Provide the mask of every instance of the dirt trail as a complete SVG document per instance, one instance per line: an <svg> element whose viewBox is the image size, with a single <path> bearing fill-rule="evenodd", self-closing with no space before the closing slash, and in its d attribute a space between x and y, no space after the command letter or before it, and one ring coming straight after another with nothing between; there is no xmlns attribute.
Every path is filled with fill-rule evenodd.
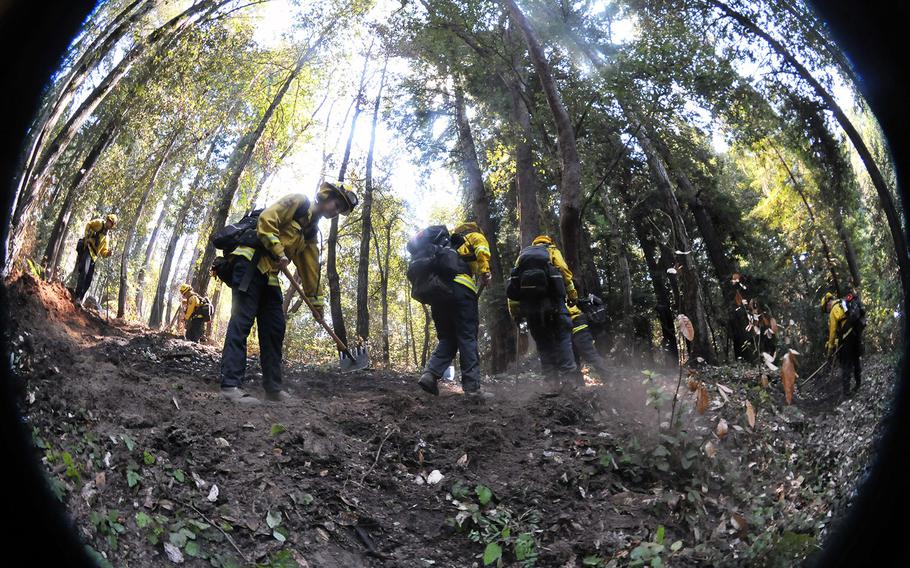
<svg viewBox="0 0 910 568"><path fill-rule="evenodd" d="M343 376L329 369L287 364L285 380L295 401L240 408L217 395L218 350L138 328L115 327L72 307L65 290L24 277L13 285L13 331L27 415L54 487L68 505L86 542L117 566L160 566L179 560L190 566L236 566L257 564L322 567L481 567L492 543L501 547L506 565L559 566L624 565L662 546L656 554L678 566L692 565L748 552L744 531L730 525L731 511L755 521L754 510L736 487L742 483L769 487L772 499L790 464L767 460L757 469L749 463L766 442L747 429L732 430L714 461L702 453L717 415L740 410L724 404L703 417L693 414L688 396L681 404L692 440L665 441L658 435L656 410L644 406L645 390L638 371L622 370L602 384L556 398L547 397L533 372L488 381L494 400L482 405L468 403L455 387L446 386L438 399L421 394L409 376L373 369ZM817 434L802 414L795 427L773 417L774 401L759 412L770 436L788 443ZM257 360L250 359L253 394L259 393ZM838 482L858 476L861 464L834 477ZM677 468L679 459L692 462L685 471L663 470L664 461ZM660 375L654 384L675 388L675 376ZM781 509L764 519L769 528L785 511ZM662 540L656 533L658 525L666 527ZM746 470L735 477L717 473ZM666 459L657 446L670 448Z"/></svg>

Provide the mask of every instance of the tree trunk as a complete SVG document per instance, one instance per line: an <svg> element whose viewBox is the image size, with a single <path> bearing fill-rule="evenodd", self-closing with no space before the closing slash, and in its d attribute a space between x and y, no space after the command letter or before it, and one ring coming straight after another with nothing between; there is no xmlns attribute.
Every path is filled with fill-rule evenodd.
<svg viewBox="0 0 910 568"><path fill-rule="evenodd" d="M861 135L847 117L834 98L812 74L785 47L745 16L718 0L706 0L708 4L714 6L736 21L752 34L762 39L795 70L800 77L809 84L816 94L825 104L847 135L864 164L878 195L881 207L886 217L892 238L904 296L910 296L910 257L905 234L892 192Z"/></svg>
<svg viewBox="0 0 910 568"><path fill-rule="evenodd" d="M530 116L526 101L522 95L522 86L518 80L508 82L508 86L511 98L511 110L513 119L517 126L517 138L515 144L514 156L516 169L516 180L519 224L520 246L525 247L530 245L534 237L540 234L540 209L538 201L539 185L534 169L533 154L531 142L533 138Z"/></svg>
<svg viewBox="0 0 910 568"><path fill-rule="evenodd" d="M218 204L213 213L210 236L224 227L242 174L249 162L256 146L270 120L293 82L318 48L327 39L324 31L313 46L309 46L297 61L295 66L284 80L266 110L253 129L242 136L233 150L226 168L227 178L215 202ZM193 286L198 293L206 295L211 276L210 270L216 254L215 249L209 238L206 243L205 249L200 266L194 277Z"/></svg>
<svg viewBox="0 0 910 568"><path fill-rule="evenodd" d="M139 269L136 291L136 310L138 317L143 318L143 309L144 288L146 280L147 272L152 254L155 248L162 224L167 213L167 203L164 203L146 247L143 263ZM182 178L181 174L177 179Z"/></svg>
<svg viewBox="0 0 910 568"><path fill-rule="evenodd" d="M339 220L337 216L331 220L329 236L327 240L326 273L330 297L330 312L334 331L344 343L348 342L341 300L341 294L340 279L337 268L337 251ZM349 133L339 171L338 182L343 184L350 157L352 145L358 119L362 111L363 96L364 86L372 47L372 43L365 57L360 79L359 87L355 97L354 112Z"/></svg>
<svg viewBox="0 0 910 568"><path fill-rule="evenodd" d="M182 244L175 257L176 261L175 268L171 275L169 282L166 287L167 291L166 306L166 313L164 321L168 322L168 328L173 327L173 321L171 316L174 291L175 284L183 256L186 252L187 247L186 246L188 239L184 239Z"/></svg>
<svg viewBox="0 0 910 568"><path fill-rule="evenodd" d="M432 319L430 311L426 304L421 304L424 316L423 340L420 367L425 368L429 353L430 330L430 326Z"/></svg>
<svg viewBox="0 0 910 568"><path fill-rule="evenodd" d="M47 272L49 281L56 274L65 241L73 205L81 192L83 185L100 157L114 140L121 124L119 117L112 119L103 131L84 159L81 166L72 179L48 241L45 253Z"/></svg>
<svg viewBox="0 0 910 568"><path fill-rule="evenodd" d="M505 293L501 259L497 243L497 229L490 211L490 199L483 180L473 136L467 117L463 91L460 85L456 85L454 94L456 122L458 129L460 162L464 173L465 188L476 222L488 240L490 247L490 269L494 276L489 285L488 300L490 320L489 325L492 345L491 370L494 374L505 371L515 359L515 328L509 315Z"/></svg>
<svg viewBox="0 0 910 568"><path fill-rule="evenodd" d="M158 48L152 59L164 53L166 49L188 26L193 16L209 8L215 9L231 0L221 0L221 4L212 7L215 0L201 0L173 18L134 46L95 88L68 119L65 124L45 148L28 177L22 176L12 219L12 229L10 233L10 249L12 253L7 261L18 256L22 233L30 223L35 205L43 201L49 175L54 165L80 129L92 115L97 107L121 82L135 63L153 46ZM145 84L144 78L153 73L154 67L150 64L141 77L136 77L135 85Z"/></svg>
<svg viewBox="0 0 910 568"><path fill-rule="evenodd" d="M643 221L639 215L633 212L632 217L635 233L643 252L648 269L655 296L655 307L660 325L663 349L672 354L674 358L678 358L674 320L671 307L671 300L667 284L665 271L658 264L655 253L655 244L648 234Z"/></svg>
<svg viewBox="0 0 910 568"><path fill-rule="evenodd" d="M560 231L562 238L562 250L568 265L574 271L580 270L580 245L582 225L581 212L581 166L576 144L574 126L560 95L536 33L514 0L505 0L513 18L525 37L529 52L553 117L557 132L557 145L559 152L561 168L560 221ZM588 292L582 288L578 291L580 295Z"/></svg>
<svg viewBox="0 0 910 568"><path fill-rule="evenodd" d="M374 106L371 125L370 140L365 169L365 186L361 209L361 235L357 279L357 314L356 327L357 335L365 340L369 339L369 321L368 288L370 244L370 239L372 228L373 178L373 169L376 132L388 58L386 57ZM387 303L385 297L383 301Z"/></svg>
<svg viewBox="0 0 910 568"><path fill-rule="evenodd" d="M861 287L861 278L860 271L855 249L844 222L842 212L838 205L834 203L832 214L836 231L841 242L844 248L844 252L848 267L850 272L853 290L858 292Z"/></svg>
<svg viewBox="0 0 910 568"><path fill-rule="evenodd" d="M408 333L408 342L406 345L406 355L409 351L412 356L412 360L415 367L418 365L418 361L416 347L416 342L417 340L414 331L414 317L412 307L411 291L410 282L405 280L407 294L406 303L406 310L405 314ZM407 349L409 345L411 349Z"/></svg>
<svg viewBox="0 0 910 568"><path fill-rule="evenodd" d="M634 313L632 299L632 283L627 251L623 242L618 220L615 215L607 193L603 191L601 204L609 226L608 232L611 248L615 250L621 297L621 306L620 335L631 339L633 332L633 321Z"/></svg>
<svg viewBox="0 0 910 568"><path fill-rule="evenodd" d="M174 132L160 156L150 176L149 181L137 207L133 222L128 231L122 247L119 280L119 286L117 318L123 318L125 314L126 299L128 287L127 285L128 263L131 245L141 221L143 211L154 188L158 177L180 133L180 127Z"/></svg>
<svg viewBox="0 0 910 568"><path fill-rule="evenodd" d="M381 311L382 357L383 364L387 367L390 365L390 349L389 320L388 316L389 310L388 288L391 251L391 235L394 219L389 221L385 228L385 239L384 268L381 274L380 287Z"/></svg>
<svg viewBox="0 0 910 568"><path fill-rule="evenodd" d="M679 278L682 285L680 306L682 313L689 317L695 329L695 337L691 344L693 355L702 357L709 362L714 362L714 355L711 350L709 330L703 292L697 267L694 260L690 240L685 226L683 214L678 202L664 162L655 149L649 137L648 129L629 113L625 113L631 119L636 138L644 152L655 183L664 200L666 209L671 218L674 245L682 254L676 253L676 260L682 269Z"/></svg>

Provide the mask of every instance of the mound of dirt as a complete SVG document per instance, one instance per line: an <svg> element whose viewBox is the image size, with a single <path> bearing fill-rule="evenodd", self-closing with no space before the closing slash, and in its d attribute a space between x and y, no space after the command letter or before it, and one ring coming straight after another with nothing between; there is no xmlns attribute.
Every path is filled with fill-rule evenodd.
<svg viewBox="0 0 910 568"><path fill-rule="evenodd" d="M285 383L294 401L241 408L220 398L217 389L219 351L163 334L112 326L72 306L64 289L22 278L13 287L16 330L30 334L32 361L18 370L26 379L27 418L34 428L36 456L44 462L52 486L71 511L82 537L100 557L118 566L160 566L179 563L191 566L452 567L481 566L501 555L506 566L611 566L658 558L677 566L736 564L747 558L802 558L819 536L817 515L838 506L840 497L814 488L855 481L856 467L809 472L820 460L824 430L839 414L807 414L785 409L775 393L762 398L744 370L716 369L702 372L717 393L704 417L695 412L689 395L679 399L686 431L670 434L657 428L669 415L669 401L653 393L674 391L677 376L624 369L577 392L551 397L536 373L500 376L486 384L495 397L483 405L469 402L453 383L444 383L440 397L423 395L412 376L376 369L349 374L290 362L285 365ZM753 429L743 421L741 404L752 399L760 418ZM851 416L874 423L887 404L866 406ZM258 360L249 360L250 391L260 394ZM722 440L714 432L720 417L732 424ZM880 364L870 385L889 381ZM784 543L767 534L797 533ZM785 522L798 512L805 526ZM849 421L865 438L872 430ZM722 397L715 382L730 390ZM708 440L717 454L704 450Z"/></svg>

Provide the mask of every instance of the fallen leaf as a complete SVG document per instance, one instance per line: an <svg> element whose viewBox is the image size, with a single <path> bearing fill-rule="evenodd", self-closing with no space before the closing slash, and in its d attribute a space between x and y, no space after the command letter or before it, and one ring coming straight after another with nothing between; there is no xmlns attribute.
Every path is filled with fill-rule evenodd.
<svg viewBox="0 0 910 568"><path fill-rule="evenodd" d="M427 483L432 485L440 482L444 477L439 470L433 470L427 478Z"/></svg>
<svg viewBox="0 0 910 568"><path fill-rule="evenodd" d="M747 422L751 429L755 427L756 416L754 408L750 401L746 401L745 406Z"/></svg>
<svg viewBox="0 0 910 568"><path fill-rule="evenodd" d="M174 545L169 542L164 542L164 550L170 561L176 564L180 564L184 562L184 558L182 553L178 547Z"/></svg>
<svg viewBox="0 0 910 568"><path fill-rule="evenodd" d="M770 320L770 328L772 332L772 333L777 334L778 330L778 324L775 318L772 317Z"/></svg>
<svg viewBox="0 0 910 568"><path fill-rule="evenodd" d="M766 352L762 352L761 354L765 364L770 370L775 371L779 369L774 363L774 356Z"/></svg>
<svg viewBox="0 0 910 568"><path fill-rule="evenodd" d="M217 501L219 494L219 489L217 485L213 484L206 499L210 502L213 502Z"/></svg>
<svg viewBox="0 0 910 568"><path fill-rule="evenodd" d="M687 316L683 314L679 314L677 318L679 325L680 330L684 337L689 341L693 341L695 333L694 328L690 320Z"/></svg>
<svg viewBox="0 0 910 568"><path fill-rule="evenodd" d="M689 378L687 382L687 385L691 393L692 392L696 392L698 388L698 381L693 378Z"/></svg>
<svg viewBox="0 0 910 568"><path fill-rule="evenodd" d="M795 357L792 352L788 352L783 359L782 366L780 372L785 396L787 404L792 404L792 400L794 392L795 382L798 375L796 371L795 361Z"/></svg>
<svg viewBox="0 0 910 568"><path fill-rule="evenodd" d="M696 409L699 414L704 414L708 407L709 401L709 397L707 389L703 384L699 384L697 391L696 400Z"/></svg>
<svg viewBox="0 0 910 568"><path fill-rule="evenodd" d="M465 453L457 460L456 465L460 467L466 467L469 461L468 455Z"/></svg>
<svg viewBox="0 0 910 568"><path fill-rule="evenodd" d="M748 525L747 520L740 514L736 512L731 514L730 521L731 524L734 529L739 532L743 532L747 529Z"/></svg>
<svg viewBox="0 0 910 568"><path fill-rule="evenodd" d="M180 410L179 404L178 403L176 397L172 397L172 401L177 410Z"/></svg>
<svg viewBox="0 0 910 568"><path fill-rule="evenodd" d="M216 446L225 448L230 446L230 444L225 438L221 437L217 437L216 439L215 437L215 442Z"/></svg>
<svg viewBox="0 0 910 568"><path fill-rule="evenodd" d="M721 418L717 424L715 432L719 439L723 439L727 435L728 431L728 425L725 419Z"/></svg>
<svg viewBox="0 0 910 568"><path fill-rule="evenodd" d="M706 456L713 459L716 454L716 448L712 442L709 441L704 445L703 450Z"/></svg>
<svg viewBox="0 0 910 568"><path fill-rule="evenodd" d="M767 376L763 374L761 377L760 381L763 388L767 388L769 385L769 381Z"/></svg>

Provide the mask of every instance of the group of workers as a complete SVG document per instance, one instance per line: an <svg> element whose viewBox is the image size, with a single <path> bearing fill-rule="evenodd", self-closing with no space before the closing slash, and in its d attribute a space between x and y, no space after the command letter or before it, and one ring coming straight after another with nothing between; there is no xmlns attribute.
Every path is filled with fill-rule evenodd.
<svg viewBox="0 0 910 568"><path fill-rule="evenodd" d="M226 262L229 269L212 272L232 288L232 307L223 348L220 370L221 393L225 398L245 405L261 402L242 389L247 360L247 340L255 321L257 325L265 397L272 401L286 401L292 397L282 387L282 352L286 323L278 274L295 264L302 289L315 318L322 323L324 302L321 286L317 227L320 220L348 214L359 204L356 194L339 184L324 182L313 200L299 194L288 195L258 213L254 220L252 241L228 250ZM603 309L601 300L592 295L580 301L571 270L551 237L541 234L520 252L507 282L508 310L518 326L525 324L535 343L543 375L555 394L583 386L582 363L604 378L609 370L595 344L589 312ZM470 399L480 400L491 395L481 390L480 356L478 348L479 294L492 278L489 243L476 223L466 222L454 229L452 246L461 260L457 274L447 279L444 298L430 304L438 342L417 382L420 389L438 396L438 382L458 355L463 393ZM858 390L860 382L861 332L865 322L858 296L840 299L829 293L822 299L822 307L829 315L828 354L838 355L845 396L850 394L849 378L852 373ZM96 259L111 256L107 235L119 221L113 213L89 222L77 246L77 284L74 297L80 304L91 283ZM181 284L180 292L184 300L185 339L199 342L212 315L212 304L188 284Z"/></svg>

